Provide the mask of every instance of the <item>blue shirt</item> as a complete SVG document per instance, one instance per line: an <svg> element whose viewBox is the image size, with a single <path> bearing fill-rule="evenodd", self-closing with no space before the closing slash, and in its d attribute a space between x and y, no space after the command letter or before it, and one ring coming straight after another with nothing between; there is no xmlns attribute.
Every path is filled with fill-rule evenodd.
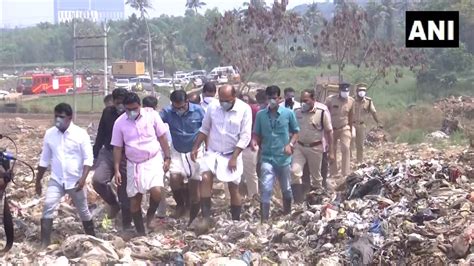
<svg viewBox="0 0 474 266"><path fill-rule="evenodd" d="M189 109L183 116L179 116L171 106L169 106L162 110L160 114L163 122L168 124L172 140L173 146L178 152L182 153L186 153L191 152L193 145L195 139L198 134L201 127L204 116L204 111L201 106L189 102Z"/></svg>
<svg viewBox="0 0 474 266"><path fill-rule="evenodd" d="M300 130L294 112L290 109L280 106L275 114L272 114L268 108L262 110L257 113L254 130L254 133L261 138L261 161L281 166L285 166L291 164L291 156L286 154L284 151L284 147L290 142L290 133L298 133Z"/></svg>

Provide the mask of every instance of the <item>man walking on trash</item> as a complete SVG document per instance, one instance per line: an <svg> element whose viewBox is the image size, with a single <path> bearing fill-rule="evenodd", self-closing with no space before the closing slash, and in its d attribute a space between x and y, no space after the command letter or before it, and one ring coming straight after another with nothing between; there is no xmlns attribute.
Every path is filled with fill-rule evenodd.
<svg viewBox="0 0 474 266"><path fill-rule="evenodd" d="M207 138L208 142L208 148L203 157L200 164L202 179L200 186L201 206L202 215L204 219L205 227L209 226L211 211L211 195L214 175L220 181L228 184L231 201L231 212L232 220L240 220L241 206L241 196L239 192L239 185L243 171L242 152L248 145L251 139L252 123L252 115L251 108L241 100L236 98L236 89L230 85L225 85L219 88L219 100L220 104L214 104L210 105L206 113L199 133L194 144L192 152L192 160L195 161L199 153L201 145Z"/></svg>
<svg viewBox="0 0 474 266"><path fill-rule="evenodd" d="M352 131L353 111L354 99L349 94L350 88L350 84L346 83L341 83L339 86L339 94L328 97L325 104L328 108L331 115L331 118L333 130L332 154L335 156L335 160L330 162L330 173L332 181L335 182L334 178L341 177L338 175L337 154L337 145L340 140L342 157L341 167L342 177L346 177L350 172L350 147Z"/></svg>
<svg viewBox="0 0 474 266"><path fill-rule="evenodd" d="M163 176L169 169L171 157L168 142L166 135L167 128L156 111L150 108L141 108L140 99L136 93L129 93L124 100L124 104L126 109L126 114L121 115L115 122L111 143L115 147L113 148L115 177L117 185L121 185L122 179L127 178L127 193L130 198L130 207L133 219L137 232L141 235L145 235L145 231L142 214L141 207L142 196L149 191L151 195L149 206L146 217L147 226L149 226L155 214L161 199L161 187L163 187ZM127 176L122 178L120 171L120 164L124 148L127 161Z"/></svg>
<svg viewBox="0 0 474 266"><path fill-rule="evenodd" d="M191 193L190 224L197 216L200 209L199 182L201 179L199 171L199 164L191 160L191 153L195 139L198 134L201 127L204 116L204 111L200 105L190 103L184 90L176 90L171 93L170 99L172 104L164 109L161 113L162 120L169 125L172 140L171 153L170 180L170 184L173 196L177 204L175 218L179 218L184 215L189 195ZM184 182L185 176L188 180L187 187Z"/></svg>
<svg viewBox="0 0 474 266"><path fill-rule="evenodd" d="M125 112L123 101L128 92L126 89L118 88L113 91L112 95L113 101L113 105L104 109L100 120L96 139L93 148L94 159L96 160L97 164L92 180L94 189L108 205L110 209L108 214L110 218L114 218L121 209L122 213L122 225L124 229L131 226L130 206L128 197L126 191L126 180L117 188L119 201L117 203L117 197L109 183L110 183L114 175L113 147L110 143L112 136L112 132L114 124L117 118ZM120 165L120 171L122 176L126 176L126 161L124 157Z"/></svg>
<svg viewBox="0 0 474 266"><path fill-rule="evenodd" d="M47 130L44 137L42 152L40 158L36 180L36 191L37 195L41 195L42 191L42 180L47 169L51 164L51 177L47 186L41 223L41 247L45 248L50 245L54 213L58 206L62 197L66 194L70 196L77 210L82 221L85 233L93 236L95 235L92 217L88 207L86 192L84 188L88 174L93 164L93 154L89 136L87 132L73 123L72 118L73 111L70 105L65 103L60 103L54 109L55 126Z"/></svg>
<svg viewBox="0 0 474 266"><path fill-rule="evenodd" d="M265 222L269 219L270 211L270 204L273 186L276 177L279 178L283 199L283 213L288 215L291 211L291 206L293 198L292 192L290 186L290 177L291 179L290 166L294 147L298 138L299 127L294 112L287 108L279 106L280 94L280 88L276 86L270 86L266 88L266 94L269 104L267 108L259 111L256 118L254 132L255 138L260 147L261 153L260 185L261 195L261 222Z"/></svg>
<svg viewBox="0 0 474 266"><path fill-rule="evenodd" d="M242 156L244 165L243 172L243 182L246 188L247 194L247 199L253 199L258 193L258 181L257 170L258 150L258 146L254 138L252 137L251 141L247 148L242 152ZM259 111L259 107L257 104L253 103L251 97L247 94L243 94L245 95L241 95L241 99L251 107L252 113L252 126L254 125L257 112Z"/></svg>
<svg viewBox="0 0 474 266"><path fill-rule="evenodd" d="M299 138L296 145L293 156L292 169L292 190L295 201L299 203L303 201L304 190L302 182L303 169L306 163L309 167L309 172L312 178L311 190L322 190L322 185L321 166L324 147L324 135L328 136L328 140L331 144L333 136L330 115L326 108L321 108L317 107L314 95L314 90L306 90L301 93L301 99L302 107L295 110L295 115L300 127ZM330 158L332 161L335 157L331 152Z"/></svg>
<svg viewBox="0 0 474 266"><path fill-rule="evenodd" d="M379 121L374 104L372 99L366 96L367 90L367 84L363 83L356 84L356 91L357 95L354 104L354 116L353 121L355 129L355 142L357 158L357 163L363 163L363 157L364 143L366 136L366 129L367 115L371 114L374 120L381 129L383 127Z"/></svg>

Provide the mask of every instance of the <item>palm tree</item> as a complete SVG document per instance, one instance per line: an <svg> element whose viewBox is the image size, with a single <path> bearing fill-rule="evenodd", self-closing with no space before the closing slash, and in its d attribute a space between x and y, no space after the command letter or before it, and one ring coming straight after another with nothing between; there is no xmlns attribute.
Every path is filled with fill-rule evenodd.
<svg viewBox="0 0 474 266"><path fill-rule="evenodd" d="M127 4L134 9L140 12L141 20L142 18L144 22L147 30L148 36L148 48L149 62L149 66L150 78L153 85L153 71L154 73L153 64L153 53L152 49L151 40L152 39L150 30L146 16L148 14L147 10L152 8L152 6L149 0L127 0L126 3ZM153 94L155 94L155 90L153 90Z"/></svg>
<svg viewBox="0 0 474 266"><path fill-rule="evenodd" d="M173 90L175 90L174 73L177 69L176 68L175 54L177 50L177 45L176 43L179 32L176 31L165 34L163 41L164 46L163 49L170 55L173 67L173 71L172 80Z"/></svg>
<svg viewBox="0 0 474 266"><path fill-rule="evenodd" d="M196 16L198 13L198 9L199 9L206 5L206 3L202 2L199 0L187 0L186 7L190 9L194 9Z"/></svg>

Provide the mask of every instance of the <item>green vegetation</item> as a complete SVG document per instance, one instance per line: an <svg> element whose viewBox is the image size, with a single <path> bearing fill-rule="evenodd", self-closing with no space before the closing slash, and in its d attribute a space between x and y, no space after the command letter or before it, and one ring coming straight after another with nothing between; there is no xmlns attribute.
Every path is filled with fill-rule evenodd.
<svg viewBox="0 0 474 266"><path fill-rule="evenodd" d="M26 108L25 112L26 111L30 113L51 113L54 106L62 102L64 102L73 105L73 95L64 95L60 96L52 96L40 97L36 99L25 101L19 103L19 109ZM101 113L104 107L103 98L104 96L101 94L81 94L76 96L77 98L78 113ZM159 100L158 106L162 107L169 104L169 100L168 95L162 95ZM147 96L144 94L139 95L142 97Z"/></svg>
<svg viewBox="0 0 474 266"><path fill-rule="evenodd" d="M411 145L413 144L417 144L423 142L424 139L426 134L422 129L411 129L413 130L408 130L404 132L401 133L396 139L397 142L402 143L407 143Z"/></svg>

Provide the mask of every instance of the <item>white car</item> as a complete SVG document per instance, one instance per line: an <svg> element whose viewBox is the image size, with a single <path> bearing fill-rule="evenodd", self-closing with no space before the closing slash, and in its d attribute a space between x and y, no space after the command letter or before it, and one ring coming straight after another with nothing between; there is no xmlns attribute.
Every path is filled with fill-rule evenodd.
<svg viewBox="0 0 474 266"><path fill-rule="evenodd" d="M129 91L133 90L132 89L132 85L134 85L127 79L117 79L115 82L115 88L123 88L128 90Z"/></svg>
<svg viewBox="0 0 474 266"><path fill-rule="evenodd" d="M4 99L8 98L9 94L10 94L9 92L4 90L0 90L0 100L6 100Z"/></svg>

